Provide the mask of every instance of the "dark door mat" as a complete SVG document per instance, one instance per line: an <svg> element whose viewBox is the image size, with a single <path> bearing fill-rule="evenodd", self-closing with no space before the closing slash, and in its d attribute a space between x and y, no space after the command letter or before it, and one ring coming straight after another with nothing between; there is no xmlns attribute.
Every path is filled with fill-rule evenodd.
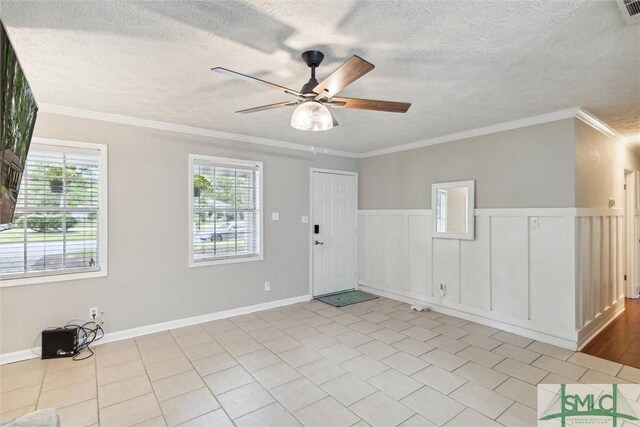
<svg viewBox="0 0 640 427"><path fill-rule="evenodd" d="M356 290L350 290L348 291L343 291L325 295L315 297L315 299L335 307L342 307L354 304L379 298L378 296L367 293L362 291Z"/></svg>

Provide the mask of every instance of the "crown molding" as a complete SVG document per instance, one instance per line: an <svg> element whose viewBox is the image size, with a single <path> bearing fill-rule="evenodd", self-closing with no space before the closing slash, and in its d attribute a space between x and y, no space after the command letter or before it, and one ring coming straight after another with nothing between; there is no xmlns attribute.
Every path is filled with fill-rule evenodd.
<svg viewBox="0 0 640 427"><path fill-rule="evenodd" d="M44 103L43 103L38 106L41 112L102 121L146 128L226 140L242 142L286 149L309 152L316 154L325 154L343 157L356 158L361 157L358 153L322 148L291 142L239 134L172 123L137 118L128 116L114 114Z"/></svg>
<svg viewBox="0 0 640 427"><path fill-rule="evenodd" d="M601 120L586 110L581 108L579 108L576 114L576 118L607 136L617 139L621 142L626 144L627 142L624 137Z"/></svg>
<svg viewBox="0 0 640 427"><path fill-rule="evenodd" d="M371 151L361 154L361 158L377 156L415 149L444 143L474 137L520 128L570 118L575 118L580 109L576 107L545 114L489 126L460 132L442 136L423 140L388 148Z"/></svg>

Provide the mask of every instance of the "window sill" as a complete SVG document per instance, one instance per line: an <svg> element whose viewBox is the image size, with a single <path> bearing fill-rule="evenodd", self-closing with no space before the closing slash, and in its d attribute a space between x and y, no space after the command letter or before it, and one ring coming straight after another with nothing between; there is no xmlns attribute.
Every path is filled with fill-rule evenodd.
<svg viewBox="0 0 640 427"><path fill-rule="evenodd" d="M204 261L196 262L191 259L189 265L190 268L211 266L229 264L248 262L259 261L263 261L263 255L261 254L255 256L224 259Z"/></svg>
<svg viewBox="0 0 640 427"><path fill-rule="evenodd" d="M57 282L88 279L103 277L107 277L107 271L106 267L102 267L100 271L83 272L63 274L55 274L39 276L28 277L9 279L0 279L0 288L19 286L43 284Z"/></svg>

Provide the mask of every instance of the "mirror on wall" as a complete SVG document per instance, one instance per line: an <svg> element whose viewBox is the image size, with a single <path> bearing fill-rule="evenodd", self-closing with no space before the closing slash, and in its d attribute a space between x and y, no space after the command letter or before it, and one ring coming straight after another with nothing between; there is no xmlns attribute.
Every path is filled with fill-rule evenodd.
<svg viewBox="0 0 640 427"><path fill-rule="evenodd" d="M433 236L437 238L443 238L473 240L474 236L475 183L474 179L467 181L463 181L432 184L432 198Z"/></svg>

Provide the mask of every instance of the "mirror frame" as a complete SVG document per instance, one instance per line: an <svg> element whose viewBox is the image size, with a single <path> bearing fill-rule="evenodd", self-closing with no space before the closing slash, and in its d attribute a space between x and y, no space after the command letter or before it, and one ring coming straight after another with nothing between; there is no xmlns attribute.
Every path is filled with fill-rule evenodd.
<svg viewBox="0 0 640 427"><path fill-rule="evenodd" d="M432 226L433 238L455 239L466 240L475 240L475 180L467 180L465 181L461 181L437 183L432 183L431 196ZM459 188L457 187L467 187L469 196L469 201L467 211L468 231L465 233L441 232L437 232L437 220L436 209L437 205L436 200L438 188L439 189Z"/></svg>

